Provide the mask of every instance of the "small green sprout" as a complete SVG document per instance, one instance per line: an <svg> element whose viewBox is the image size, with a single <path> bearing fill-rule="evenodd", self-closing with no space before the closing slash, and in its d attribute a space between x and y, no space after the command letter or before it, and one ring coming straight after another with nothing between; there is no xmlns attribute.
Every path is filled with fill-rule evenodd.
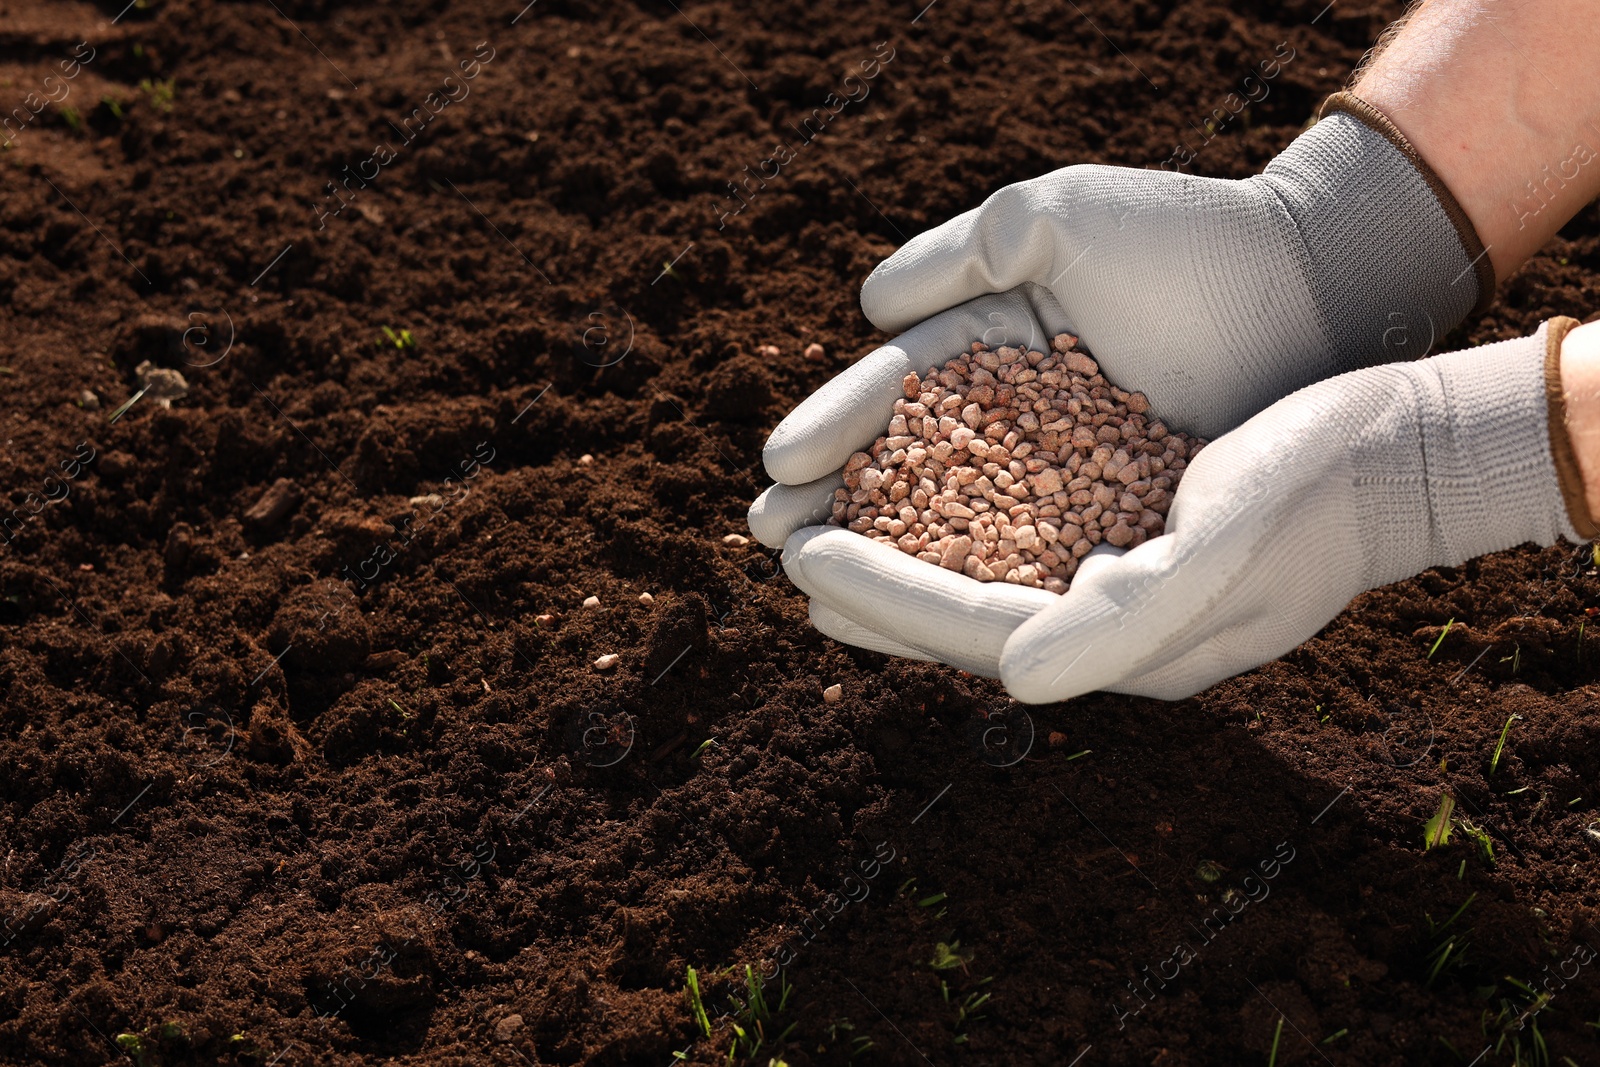
<svg viewBox="0 0 1600 1067"><path fill-rule="evenodd" d="M82 133L84 128L83 115L73 106L63 106L59 109L63 119L74 133Z"/></svg>
<svg viewBox="0 0 1600 1067"><path fill-rule="evenodd" d="M1491 866L1495 864L1494 850L1491 836L1485 829L1462 818L1457 824L1462 830L1477 846L1479 852L1485 863Z"/></svg>
<svg viewBox="0 0 1600 1067"><path fill-rule="evenodd" d="M962 955L960 951L960 940L953 940L949 943L941 942L936 944L933 959L928 962L931 968L938 971L960 968L964 970L973 957L972 954Z"/></svg>
<svg viewBox="0 0 1600 1067"><path fill-rule="evenodd" d="M1091 754L1092 750L1086 749L1066 757L1066 761L1071 761L1087 755Z"/></svg>
<svg viewBox="0 0 1600 1067"><path fill-rule="evenodd" d="M690 760L697 760L711 747L720 747L719 743L713 738L708 738L700 744L690 756Z"/></svg>
<svg viewBox="0 0 1600 1067"><path fill-rule="evenodd" d="M1465 943L1455 936L1451 936L1432 950L1427 958L1431 964L1429 974L1424 986L1430 988L1447 967L1458 968L1464 964Z"/></svg>
<svg viewBox="0 0 1600 1067"><path fill-rule="evenodd" d="M415 341L409 329L402 329L397 332L388 326L381 327L384 335L395 348L403 350L415 347Z"/></svg>
<svg viewBox="0 0 1600 1067"><path fill-rule="evenodd" d="M147 96L152 106L163 112L171 112L175 98L175 87L173 79L153 80L147 78L140 81L139 87Z"/></svg>
<svg viewBox="0 0 1600 1067"><path fill-rule="evenodd" d="M116 1035L113 1040L117 1047L133 1059L137 1067L146 1067L149 1050L139 1034L125 1032Z"/></svg>
<svg viewBox="0 0 1600 1067"><path fill-rule="evenodd" d="M1321 1044L1327 1045L1349 1033L1348 1028L1342 1028L1322 1040Z"/></svg>
<svg viewBox="0 0 1600 1067"><path fill-rule="evenodd" d="M400 713L403 719L409 720L415 717L413 713L390 697L387 702L396 710Z"/></svg>
<svg viewBox="0 0 1600 1067"><path fill-rule="evenodd" d="M1491 776L1496 773L1509 731L1513 722L1521 718L1521 716L1513 713L1506 721L1504 725L1490 762L1489 772Z"/></svg>
<svg viewBox="0 0 1600 1067"><path fill-rule="evenodd" d="M1284 1019L1281 1014L1276 1026L1269 1056L1268 1067L1275 1067L1279 1050Z"/></svg>
<svg viewBox="0 0 1600 1067"><path fill-rule="evenodd" d="M1514 646L1513 656L1503 657L1498 661L1501 663L1511 662L1512 666L1512 674L1518 674L1520 667L1520 643Z"/></svg>
<svg viewBox="0 0 1600 1067"><path fill-rule="evenodd" d="M1439 806L1434 816L1425 822L1425 851L1447 844L1453 825L1452 817L1455 805L1454 798L1447 792L1442 794Z"/></svg>
<svg viewBox="0 0 1600 1067"><path fill-rule="evenodd" d="M974 991L965 996L957 1005L955 1025L956 1034L953 1038L953 1043L958 1045L967 1044L969 1035L964 1032L968 1024L979 1021L985 1017L981 1012L982 1007L991 999L993 993L981 993ZM942 997L948 1004L951 1000L951 992L947 983L940 981ZM992 980L992 976L982 980L981 984L986 984Z"/></svg>
<svg viewBox="0 0 1600 1067"><path fill-rule="evenodd" d="M774 1006L767 1000L764 980L748 964L744 966L745 978L745 999L731 1024L735 1038L728 1051L727 1062L732 1064L737 1056L754 1057L767 1043L767 1029L777 1015L785 1010L792 991L786 980L781 980L778 1004ZM792 1022L773 1039L776 1044L787 1039L797 1024Z"/></svg>
<svg viewBox="0 0 1600 1067"><path fill-rule="evenodd" d="M126 401L110 413L107 424L114 423L124 414L147 392L149 387L145 386L141 388Z"/></svg>
<svg viewBox="0 0 1600 1067"><path fill-rule="evenodd" d="M1455 618L1451 617L1429 650L1426 658L1430 660L1440 647L1453 626Z"/></svg>
<svg viewBox="0 0 1600 1067"><path fill-rule="evenodd" d="M105 96L101 98L101 102L115 119L120 120L124 117L124 111L119 101L109 96Z"/></svg>
<svg viewBox="0 0 1600 1067"><path fill-rule="evenodd" d="M972 992L958 1005L957 1028L963 1027L966 1023L980 1020L984 1017L978 1012L991 998L993 993L982 993Z"/></svg>
<svg viewBox="0 0 1600 1067"><path fill-rule="evenodd" d="M1468 948L1468 936L1464 934L1452 934L1447 938L1443 936L1475 900L1477 893L1472 893L1444 923L1435 924L1430 916L1426 916L1430 929L1430 936L1435 939L1435 945L1426 958L1431 965L1426 984L1429 988L1446 969L1457 969L1464 965L1466 952Z"/></svg>
<svg viewBox="0 0 1600 1067"><path fill-rule="evenodd" d="M855 1034L856 1026L846 1017L829 1024L827 1028L828 1043L837 1043L847 1036ZM864 1035L849 1036L850 1050L849 1057L852 1061L857 1057L873 1049L875 1045L871 1038Z"/></svg>
<svg viewBox="0 0 1600 1067"><path fill-rule="evenodd" d="M925 908L934 906L942 902L947 899L947 894L943 892L929 896L918 901L918 906Z"/></svg>
<svg viewBox="0 0 1600 1067"><path fill-rule="evenodd" d="M1508 975L1503 978L1516 991L1511 998L1500 998L1500 1012L1492 1014L1487 1008L1481 1015L1481 1027L1484 1035L1498 1037L1494 1047L1497 1053L1510 1041L1514 1065L1533 1064L1544 1065L1550 1063L1549 1051L1538 1024L1538 1016L1553 998L1553 994L1535 990L1528 984ZM1531 1028L1528 1035L1531 1047L1523 1047L1523 1033Z"/></svg>
<svg viewBox="0 0 1600 1067"><path fill-rule="evenodd" d="M1213 860L1203 860L1196 868L1196 876L1206 883L1214 883L1222 877L1224 869L1221 864Z"/></svg>
<svg viewBox="0 0 1600 1067"><path fill-rule="evenodd" d="M688 1000L692 1017L705 1037L709 1038L712 1033L712 1027L704 1003L700 987L698 973L692 965L686 968L686 996Z"/></svg>

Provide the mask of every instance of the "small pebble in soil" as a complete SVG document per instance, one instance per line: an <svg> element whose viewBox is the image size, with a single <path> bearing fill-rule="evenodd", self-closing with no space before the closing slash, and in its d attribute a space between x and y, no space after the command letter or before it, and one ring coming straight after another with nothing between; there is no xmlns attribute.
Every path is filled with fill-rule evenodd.
<svg viewBox="0 0 1600 1067"><path fill-rule="evenodd" d="M609 653L600 656L595 660L593 664L596 669L603 670L608 670L617 665L620 660L620 655L613 653Z"/></svg>
<svg viewBox="0 0 1600 1067"><path fill-rule="evenodd" d="M495 1028L496 1039L502 1042L508 1042L514 1039L517 1032L523 1028L524 1020L520 1014L512 1014L504 1017L497 1022Z"/></svg>
<svg viewBox="0 0 1600 1067"><path fill-rule="evenodd" d="M732 547L743 547L749 544L749 540L747 537L737 534L727 534L722 539L723 544Z"/></svg>
<svg viewBox="0 0 1600 1067"><path fill-rule="evenodd" d="M549 629L553 628L555 621L554 615L550 614L538 614L535 619L536 625L542 629Z"/></svg>
<svg viewBox="0 0 1600 1067"><path fill-rule="evenodd" d="M781 355L781 351L777 346L768 344L757 347L757 355L766 359L778 359Z"/></svg>
<svg viewBox="0 0 1600 1067"><path fill-rule="evenodd" d="M1046 352L976 344L924 377L908 373L884 435L845 462L844 487L834 492L832 523L892 544L909 555L982 581L1002 581L1064 593L1082 558L1098 543L1131 549L1160 534L1182 473L1204 442L1168 428L1151 414L1145 395L1112 386L1071 334L1059 334Z"/></svg>
<svg viewBox="0 0 1600 1067"><path fill-rule="evenodd" d="M600 599L596 595L591 595L584 600L582 604L583 608L596 608L600 607Z"/></svg>
<svg viewBox="0 0 1600 1067"><path fill-rule="evenodd" d="M594 456L591 454L584 454L579 457L578 461L579 465L587 466L594 464Z"/></svg>
<svg viewBox="0 0 1600 1067"><path fill-rule="evenodd" d="M819 343L812 342L804 350L804 358L811 361L818 361L825 358L825 348Z"/></svg>
<svg viewBox="0 0 1600 1067"><path fill-rule="evenodd" d="M299 506L301 495L299 487L289 478L279 477L243 515L245 522L253 527L264 529L275 525L290 514Z"/></svg>
<svg viewBox="0 0 1600 1067"><path fill-rule="evenodd" d="M653 605L655 598L648 591L640 594L639 598L639 603L647 607Z"/></svg>
<svg viewBox="0 0 1600 1067"><path fill-rule="evenodd" d="M836 683L825 688L823 692L823 698L825 703L830 704L838 703L842 698L843 689L841 684Z"/></svg>
<svg viewBox="0 0 1600 1067"><path fill-rule="evenodd" d="M97 411L100 407L100 401L98 395L91 390L85 389L80 392L78 400L78 404L83 410L90 411Z"/></svg>

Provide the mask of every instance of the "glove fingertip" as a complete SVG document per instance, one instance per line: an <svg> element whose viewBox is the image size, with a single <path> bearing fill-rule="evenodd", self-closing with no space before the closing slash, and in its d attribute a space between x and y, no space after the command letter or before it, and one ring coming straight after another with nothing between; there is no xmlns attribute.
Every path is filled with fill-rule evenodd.
<svg viewBox="0 0 1600 1067"><path fill-rule="evenodd" d="M753 535L767 548L782 548L790 535L798 529L828 523L832 516L834 492L844 486L842 472L835 470L823 477L802 485L779 484L769 487L758 496L747 511L747 522Z"/></svg>
<svg viewBox="0 0 1600 1067"><path fill-rule="evenodd" d="M771 434L762 454L763 466L768 476L780 484L791 485L804 484L819 477L818 468L825 470L837 463L830 464L825 445L820 445L808 435L797 431L793 423L786 418Z"/></svg>
<svg viewBox="0 0 1600 1067"><path fill-rule="evenodd" d="M878 265L863 283L860 296L860 305L864 315L877 328L889 333L901 333L928 316L909 307L905 294L908 290L916 292L916 271L908 268L907 245Z"/></svg>
<svg viewBox="0 0 1600 1067"><path fill-rule="evenodd" d="M768 487L752 503L747 513L747 524L752 534L760 543L769 548L781 548L791 530L783 529L776 521L776 515L768 508L774 487Z"/></svg>
<svg viewBox="0 0 1600 1067"><path fill-rule="evenodd" d="M1008 694L1020 702L1031 704L1045 704L1058 702L1091 690L1072 686L1069 679L1045 657L1038 654L1037 642L1021 641L1015 633L1003 648L999 662L1000 678Z"/></svg>

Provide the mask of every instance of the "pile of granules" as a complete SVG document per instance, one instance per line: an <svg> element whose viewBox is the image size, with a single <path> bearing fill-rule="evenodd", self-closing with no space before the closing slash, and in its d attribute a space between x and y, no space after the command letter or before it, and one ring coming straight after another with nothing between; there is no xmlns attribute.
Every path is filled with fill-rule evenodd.
<svg viewBox="0 0 1600 1067"><path fill-rule="evenodd" d="M1005 581L1064 593L1082 557L1103 540L1117 547L1132 547L1162 533L1173 495L1187 463L1204 443L1150 418L1148 400L1107 383L1094 359L1074 348L1078 338L1064 333L1053 338L1050 353L977 344L924 379L909 373L886 433L866 452L853 453L844 469L846 488L835 491L833 522L892 544L907 553L982 581Z"/></svg>

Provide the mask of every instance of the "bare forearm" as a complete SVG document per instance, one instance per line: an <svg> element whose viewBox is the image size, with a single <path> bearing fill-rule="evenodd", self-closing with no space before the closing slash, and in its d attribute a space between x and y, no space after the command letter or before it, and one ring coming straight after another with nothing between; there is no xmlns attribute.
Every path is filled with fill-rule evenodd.
<svg viewBox="0 0 1600 1067"><path fill-rule="evenodd" d="M1387 115L1450 189L1474 225L1499 279L1510 275L1600 191L1600 23L1592 0L1424 0L1360 74L1352 92Z"/></svg>

